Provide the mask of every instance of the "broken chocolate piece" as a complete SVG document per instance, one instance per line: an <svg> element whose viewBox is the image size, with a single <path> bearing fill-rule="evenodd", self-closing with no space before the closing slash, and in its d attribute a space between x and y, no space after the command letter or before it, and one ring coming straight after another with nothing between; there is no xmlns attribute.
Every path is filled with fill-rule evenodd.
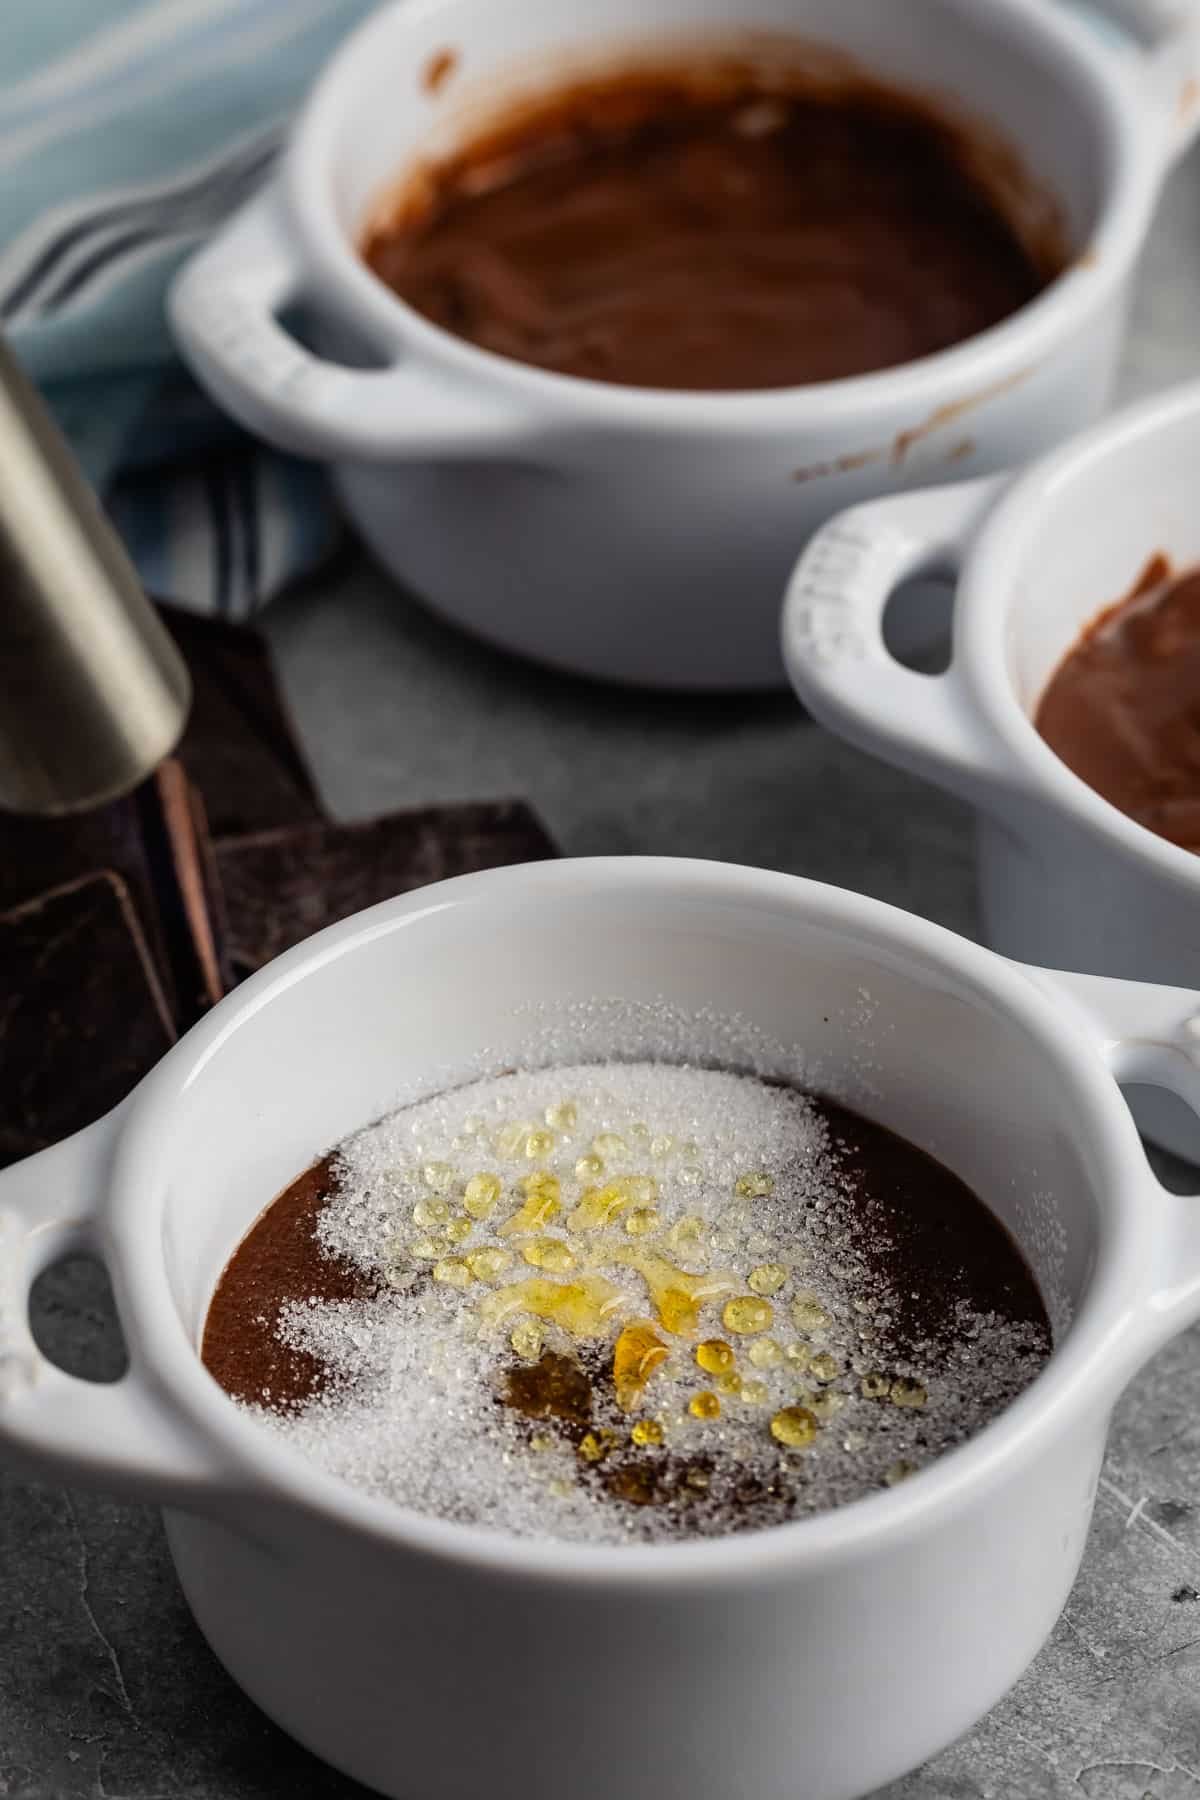
<svg viewBox="0 0 1200 1800"><path fill-rule="evenodd" d="M112 869L125 883L176 1024L184 1030L232 984L225 953L217 872L204 819L221 835L298 823L318 817L319 807L271 667L267 646L257 632L170 612L163 617L185 657L193 682L193 708L175 762L130 795L90 812L52 819L0 815L0 908L18 904L54 887Z"/></svg>
<svg viewBox="0 0 1200 1800"><path fill-rule="evenodd" d="M109 871L120 878L174 1018L176 1003L155 881L145 841L141 789L131 794L92 811L53 818L0 814L0 911L5 911L46 892Z"/></svg>
<svg viewBox="0 0 1200 1800"><path fill-rule="evenodd" d="M175 1039L169 1012L125 884L109 871L49 891L0 914L0 1166L31 1154L88 1125L121 1101Z"/></svg>
<svg viewBox="0 0 1200 1800"><path fill-rule="evenodd" d="M166 610L163 619L185 658L193 684L193 704L177 754L202 796L212 834L221 837L298 823L319 816L320 806L272 667L267 642L251 628Z"/></svg>
<svg viewBox="0 0 1200 1800"><path fill-rule="evenodd" d="M458 874L552 857L556 850L536 816L520 801L422 809L349 826L321 822L216 842L216 855L229 923L229 955L234 974L241 978L320 929L387 898Z"/></svg>

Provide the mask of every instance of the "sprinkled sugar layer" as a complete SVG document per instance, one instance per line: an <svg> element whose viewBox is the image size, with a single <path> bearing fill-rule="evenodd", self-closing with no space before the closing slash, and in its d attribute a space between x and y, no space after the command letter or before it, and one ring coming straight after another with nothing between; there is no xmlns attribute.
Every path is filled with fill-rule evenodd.
<svg viewBox="0 0 1200 1800"><path fill-rule="evenodd" d="M762 1527L847 1502L902 1480L979 1429L1032 1379L1050 1351L1045 1310L1016 1248L975 1197L944 1169L880 1128L794 1090L736 1074L659 1064L611 1064L504 1075L397 1111L340 1146L311 1229L315 1264L331 1274L302 1291L252 1289L275 1351L321 1373L307 1388L246 1391L265 1423L330 1472L374 1495L424 1513L523 1535L603 1542L651 1541ZM255 1243L253 1231L224 1278L230 1284ZM218 1336L219 1289L208 1336Z"/></svg>

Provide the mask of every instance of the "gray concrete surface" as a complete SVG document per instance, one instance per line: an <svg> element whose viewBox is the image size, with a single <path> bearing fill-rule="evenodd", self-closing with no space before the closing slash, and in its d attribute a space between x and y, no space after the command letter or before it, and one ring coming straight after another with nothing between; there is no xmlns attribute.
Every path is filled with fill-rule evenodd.
<svg viewBox="0 0 1200 1800"><path fill-rule="evenodd" d="M791 870L866 890L970 933L973 910L969 821L958 807L838 745L803 719L789 700L660 700L589 688L509 662L451 635L355 560L276 610L269 631L327 803L347 819L414 802L514 793L530 797L568 852L703 854ZM0 1476L0 1796L7 1800L233 1800L348 1796L357 1791L294 1747L244 1700L209 1655L183 1607L153 1512ZM1056 1634L1013 1694L965 1740L887 1792L887 1800L1191 1800L1200 1797L1200 1331L1173 1343L1119 1405L1084 1569ZM1125 381L1128 396L1200 373L1200 160L1193 159L1168 191L1145 265ZM102 1286L85 1267L55 1275L39 1296L39 1327L47 1344L77 1360L115 1354ZM1200 1187L1200 1173L1166 1170L1181 1188Z"/></svg>

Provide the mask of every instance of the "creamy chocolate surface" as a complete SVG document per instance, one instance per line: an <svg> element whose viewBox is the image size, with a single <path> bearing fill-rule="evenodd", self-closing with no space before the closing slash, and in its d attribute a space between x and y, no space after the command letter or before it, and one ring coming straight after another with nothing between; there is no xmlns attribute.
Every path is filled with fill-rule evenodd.
<svg viewBox="0 0 1200 1800"><path fill-rule="evenodd" d="M316 1236L317 1220L334 1187L332 1159L326 1158L300 1175L260 1216L226 1269L210 1303L203 1339L203 1361L220 1385L235 1398L279 1409L303 1403L323 1386L324 1372L320 1361L309 1352L281 1341L275 1330L282 1307L292 1301L340 1301L368 1296L376 1285L352 1265L325 1252Z"/></svg>
<svg viewBox="0 0 1200 1800"><path fill-rule="evenodd" d="M1088 785L1137 823L1187 850L1200 851L1200 570L1173 576L1166 559L1158 555L1148 565L1132 594L1099 616L1057 670L1039 704L1035 720L1038 731L1058 756Z"/></svg>
<svg viewBox="0 0 1200 1800"><path fill-rule="evenodd" d="M1050 1325L1036 1282L1015 1243L982 1202L949 1170L898 1136L844 1109L784 1090L803 1109L804 1155L820 1173L807 1201L812 1252L752 1269L744 1297L677 1318L685 1294L662 1283L676 1253L693 1269L710 1257L685 1220L670 1233L662 1219L643 1238L637 1212L619 1237L570 1223L602 1201L621 1210L620 1188L587 1191L559 1234L528 1239L465 1212L466 1233L440 1244L441 1262L405 1264L399 1291L329 1251L321 1215L344 1202L349 1174L336 1155L306 1172L267 1209L231 1258L213 1299L203 1340L204 1364L233 1397L288 1420L314 1419L318 1434L359 1405L362 1387L344 1363L326 1368L296 1334L296 1309L333 1308L350 1340L367 1344L382 1307L401 1335L414 1329L425 1348L366 1437L371 1467L384 1458L387 1434L417 1401L440 1357L470 1355L445 1336L437 1302L457 1269L475 1269L462 1303L485 1314L503 1296L496 1284L549 1269L525 1299L546 1318L552 1293L577 1327L592 1278L567 1268L564 1246L584 1260L608 1256L643 1273L650 1289L625 1330L541 1329L517 1311L481 1341L496 1345L478 1400L514 1456L544 1464L552 1451L565 1456L589 1502L645 1522L624 1529L687 1535L762 1527L821 1507L820 1473L831 1455L846 1459L849 1468L829 1486L829 1504L869 1491L896 1453L900 1421L912 1421L892 1481L961 1438L941 1417L955 1386L972 1395L967 1412L982 1424L1023 1386L1050 1349ZM681 1366L694 1420L715 1420L711 1440L661 1425L654 1414L668 1356ZM789 1475L770 1454L747 1460L722 1421L735 1417L771 1450L796 1444L801 1461ZM770 1219L770 1178L750 1175L731 1196L729 1215ZM854 1303L832 1302L820 1271L855 1264ZM449 1390L441 1455L453 1456L466 1426ZM457 1233L455 1205L433 1193L415 1204L418 1218L447 1212L446 1232ZM631 1344L645 1402L621 1398ZM765 1389L782 1367L796 1371L775 1395L794 1404L773 1414ZM450 1516L473 1516L452 1483L442 1502ZM470 1251L480 1234L506 1249ZM464 1485L479 1464L463 1449ZM723 1236L717 1262L737 1256ZM514 1196L534 1191L523 1177ZM640 1192L650 1178L631 1175Z"/></svg>
<svg viewBox="0 0 1200 1800"><path fill-rule="evenodd" d="M914 100L865 84L826 91L661 72L595 81L533 106L413 182L370 226L362 249L367 263L399 296L437 324L487 350L550 370L615 383L683 390L769 389L857 375L898 365L952 346L1000 322L1035 297L1062 268L1062 254L1042 246L1033 254L975 175L973 149L960 130Z"/></svg>

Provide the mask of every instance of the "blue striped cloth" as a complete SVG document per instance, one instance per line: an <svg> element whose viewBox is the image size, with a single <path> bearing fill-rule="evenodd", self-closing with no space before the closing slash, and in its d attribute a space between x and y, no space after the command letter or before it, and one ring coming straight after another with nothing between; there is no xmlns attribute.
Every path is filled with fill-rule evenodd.
<svg viewBox="0 0 1200 1800"><path fill-rule="evenodd" d="M237 432L196 390L173 357L164 319L163 290L180 261L268 174L298 100L339 39L371 8L372 0L0 0L0 324L43 390L130 548L149 592L193 609L243 617L329 551L337 529L322 479L312 466L270 454Z"/></svg>
<svg viewBox="0 0 1200 1800"><path fill-rule="evenodd" d="M374 0L0 0L0 323L37 379L131 549L149 592L179 605L241 619L322 558L336 538L335 517L321 477L314 467L271 454L242 436L201 397L172 356L162 309L165 286L181 259L263 181L283 140L289 118L322 61Z"/></svg>

